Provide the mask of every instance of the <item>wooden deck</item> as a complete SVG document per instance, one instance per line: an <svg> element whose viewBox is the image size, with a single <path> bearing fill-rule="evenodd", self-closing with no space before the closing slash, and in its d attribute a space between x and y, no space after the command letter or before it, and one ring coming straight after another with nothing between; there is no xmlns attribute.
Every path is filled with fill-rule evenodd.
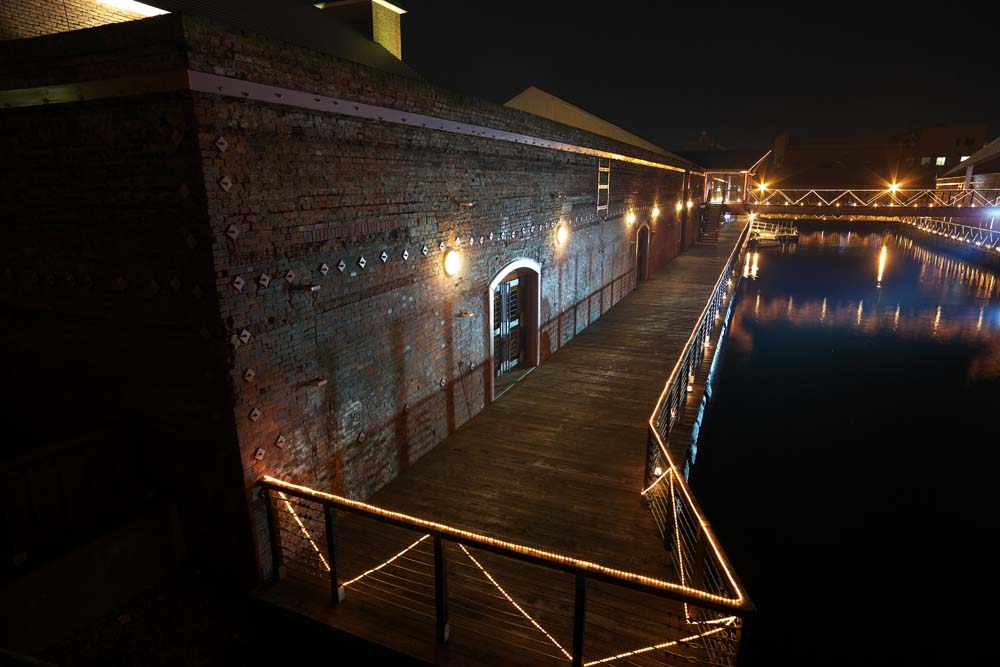
<svg viewBox="0 0 1000 667"><path fill-rule="evenodd" d="M695 246L662 269L564 347L369 500L372 504L513 542L657 578L677 580L653 518L641 497L648 417L740 234L735 224L722 227L719 246ZM260 594L265 598L423 660L454 664L567 664L563 649L571 647L573 587L570 576L485 553L470 553L448 544L450 596L455 602L452 638L444 655L435 645L433 581L430 539L423 541L377 572L347 586L349 603L331 607L314 589L326 585L319 563L314 577L290 577ZM598 586L588 594L587 654L596 658L658 642L650 617L677 618L678 605L665 600ZM339 523L340 579L345 582L381 564L419 539L421 535L352 516ZM518 652L484 648L483 638L502 641L513 636ZM612 664L641 664L653 655L645 654Z"/></svg>

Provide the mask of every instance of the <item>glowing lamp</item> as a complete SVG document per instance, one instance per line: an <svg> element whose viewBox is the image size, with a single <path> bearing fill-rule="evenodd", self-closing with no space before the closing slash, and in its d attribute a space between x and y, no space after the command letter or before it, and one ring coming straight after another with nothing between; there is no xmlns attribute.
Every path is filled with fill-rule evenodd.
<svg viewBox="0 0 1000 667"><path fill-rule="evenodd" d="M690 208L693 206L693 200L690 200L690 198L687 202L687 207Z"/></svg>
<svg viewBox="0 0 1000 667"><path fill-rule="evenodd" d="M767 190L767 186L766 183L762 182L758 185L758 190L762 192Z"/></svg>
<svg viewBox="0 0 1000 667"><path fill-rule="evenodd" d="M660 466L656 466L654 470L654 475L658 476L662 475L662 469Z"/></svg>
<svg viewBox="0 0 1000 667"><path fill-rule="evenodd" d="M659 208L654 206L653 210L652 208L651 216L654 220L658 217L660 213L660 209Z"/></svg>
<svg viewBox="0 0 1000 667"><path fill-rule="evenodd" d="M567 227L563 225L558 225L556 233L556 237L557 243L561 245L568 239L569 233Z"/></svg>
<svg viewBox="0 0 1000 667"><path fill-rule="evenodd" d="M889 193L894 193L898 191L899 190L899 186L897 183L893 182L894 183L891 183L888 189Z"/></svg>
<svg viewBox="0 0 1000 667"><path fill-rule="evenodd" d="M683 204L679 200L676 204L675 209L678 213L683 209Z"/></svg>
<svg viewBox="0 0 1000 667"><path fill-rule="evenodd" d="M444 259L444 269L447 276L452 276L458 273L461 269L462 262L460 254L457 250L451 249L446 252Z"/></svg>
<svg viewBox="0 0 1000 667"><path fill-rule="evenodd" d="M630 211L627 216L627 224L630 225L634 224L634 223L636 219L635 213Z"/></svg>

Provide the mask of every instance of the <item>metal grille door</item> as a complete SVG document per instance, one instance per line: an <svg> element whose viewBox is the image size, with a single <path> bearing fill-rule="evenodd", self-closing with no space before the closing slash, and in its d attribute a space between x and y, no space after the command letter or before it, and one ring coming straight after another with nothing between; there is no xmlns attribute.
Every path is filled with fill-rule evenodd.
<svg viewBox="0 0 1000 667"><path fill-rule="evenodd" d="M493 330L494 346L494 366L495 376L499 376L518 365L522 349L521 338L520 286L519 279L515 278L501 283L494 289L493 304L494 326Z"/></svg>

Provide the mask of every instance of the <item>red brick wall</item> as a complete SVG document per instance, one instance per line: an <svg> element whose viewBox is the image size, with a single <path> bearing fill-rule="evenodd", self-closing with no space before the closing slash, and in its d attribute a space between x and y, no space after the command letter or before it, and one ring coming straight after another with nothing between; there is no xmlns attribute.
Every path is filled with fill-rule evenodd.
<svg viewBox="0 0 1000 667"><path fill-rule="evenodd" d="M189 553L207 560L224 560L227 574L254 574L238 568L241 551L252 551L232 421L229 380L215 288L199 151L189 92L0 110L0 189L4 202L4 242L0 247L4 325L0 330L5 375L2 420L19 449L29 449L122 421L137 424L138 442L179 504ZM178 39L179 21L122 25L40 38L58 58L39 59L36 40L4 44L8 57L0 73L0 90L58 75L93 79L103 70L116 75L187 64ZM62 481L67 487L85 489L92 480L82 477ZM143 500L119 492L115 502L125 505ZM105 487L100 494L82 494L84 501L116 494ZM118 510L95 505L88 510L98 514Z"/></svg>
<svg viewBox="0 0 1000 667"><path fill-rule="evenodd" d="M602 222L582 219L594 212L598 162L595 157L251 101L198 94L195 101L215 251L217 284L224 322L233 337L247 330L249 342L234 342L234 413L248 485L266 473L360 498L368 497L484 407L491 368L486 307L488 283L503 266L520 257L542 264L541 343L543 360L634 288L635 232L656 203L663 213L653 227L650 261L652 271L677 254L679 228L671 209L681 194L681 174L617 161L612 164L612 208L637 209L638 222L630 228L621 216ZM517 111L248 35L234 34L187 18L192 68L310 92L337 96L656 159L661 157ZM439 243L451 244L461 237L464 268L455 278L445 278ZM569 243L557 246L551 222L573 223ZM328 380L324 387L307 386L316 377ZM317 293L300 289L309 283L321 286ZM225 176L233 183L227 191L218 184ZM223 136L225 151L215 144Z"/></svg>
<svg viewBox="0 0 1000 667"><path fill-rule="evenodd" d="M652 222L650 269L654 271L678 252L680 226L672 206L681 196L681 174L622 162L612 163L612 209L637 211L637 222L592 219L598 160L573 153L199 93L130 98L9 111L2 149L25 158L8 164L3 186L15 197L16 242L6 249L17 308L52 315L71 331L86 331L87 345L62 348L52 370L93 357L80 376L115 377L114 409L148 410L163 424L185 423L186 432L170 425L166 460L184 465L196 497L217 515L265 472L361 498L368 497L477 412L486 401L491 366L486 308L488 283L500 268L520 257L542 264L541 336L543 360L634 288L635 233L643 222ZM188 17L172 16L14 44L13 59L0 66L3 89L182 67L433 115L661 161L661 156L497 105ZM465 267L453 279L444 277L439 242L452 243L460 236ZM573 229L565 247L554 242L556 221ZM66 57L33 65L49 49ZM662 209L658 221L649 220L653 204ZM254 512L260 544L262 512ZM92 294L79 287L87 274ZM176 40L182 26L188 46ZM176 406L186 396L191 410Z"/></svg>
<svg viewBox="0 0 1000 667"><path fill-rule="evenodd" d="M0 40L25 38L139 19L142 15L112 7L93 0L3 0L0 4Z"/></svg>

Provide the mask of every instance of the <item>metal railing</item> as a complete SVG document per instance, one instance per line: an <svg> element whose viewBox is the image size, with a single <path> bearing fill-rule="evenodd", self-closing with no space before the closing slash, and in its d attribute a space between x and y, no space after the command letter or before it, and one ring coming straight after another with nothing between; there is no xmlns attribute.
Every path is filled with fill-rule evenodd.
<svg viewBox="0 0 1000 667"><path fill-rule="evenodd" d="M747 225L720 276L651 416L645 496L675 567L676 582L627 571L466 530L265 476L258 482L265 498L271 571L276 579L288 579L308 587L342 610L354 609L374 628L404 628L437 646L475 639L474 649L481 661L502 664L642 665L683 664L730 667L736 664L743 617L754 610L666 447L668 432L682 409L689 376L700 361L702 347L720 316L749 234Z"/></svg>
<svg viewBox="0 0 1000 667"><path fill-rule="evenodd" d="M665 386L650 418L643 495L647 501L664 541L664 545L670 552L682 585L695 588L712 595L737 598L750 605L733 569L689 488L681 467L671 454L669 444L671 430L682 420L695 379L695 371L702 363L711 338L727 311L730 295L740 279L738 268L749 238L750 223L744 228L739 241L730 256ZM739 632L737 627L732 633L714 635L711 639L723 652L735 654L738 650ZM704 625L718 622L717 618L701 610L685 606L685 619L693 625Z"/></svg>
<svg viewBox="0 0 1000 667"><path fill-rule="evenodd" d="M924 232L965 243L983 250L1000 252L1000 221L989 220L988 227L962 224L957 222L950 218L936 218L923 216L921 217L907 218L902 221ZM998 229L992 229L995 224Z"/></svg>
<svg viewBox="0 0 1000 667"><path fill-rule="evenodd" d="M265 476L259 483L265 494L271 568L276 577L292 578L319 591L336 606L350 601L374 623L416 628L439 645L450 641L453 626L483 645L475 650L494 654L498 663L597 665L608 664L658 664L675 659L694 665L735 665L742 617L753 608L740 588L727 585L727 573L710 563L705 577L719 582L704 589L613 568L431 521Z"/></svg>
<svg viewBox="0 0 1000 667"><path fill-rule="evenodd" d="M945 207L962 208L993 207L1000 204L1000 190L937 189L906 190L893 188L877 189L852 189L848 188L830 189L754 189L749 191L748 204L752 206L818 206L838 208L863 207L869 208L885 207L920 208Z"/></svg>

